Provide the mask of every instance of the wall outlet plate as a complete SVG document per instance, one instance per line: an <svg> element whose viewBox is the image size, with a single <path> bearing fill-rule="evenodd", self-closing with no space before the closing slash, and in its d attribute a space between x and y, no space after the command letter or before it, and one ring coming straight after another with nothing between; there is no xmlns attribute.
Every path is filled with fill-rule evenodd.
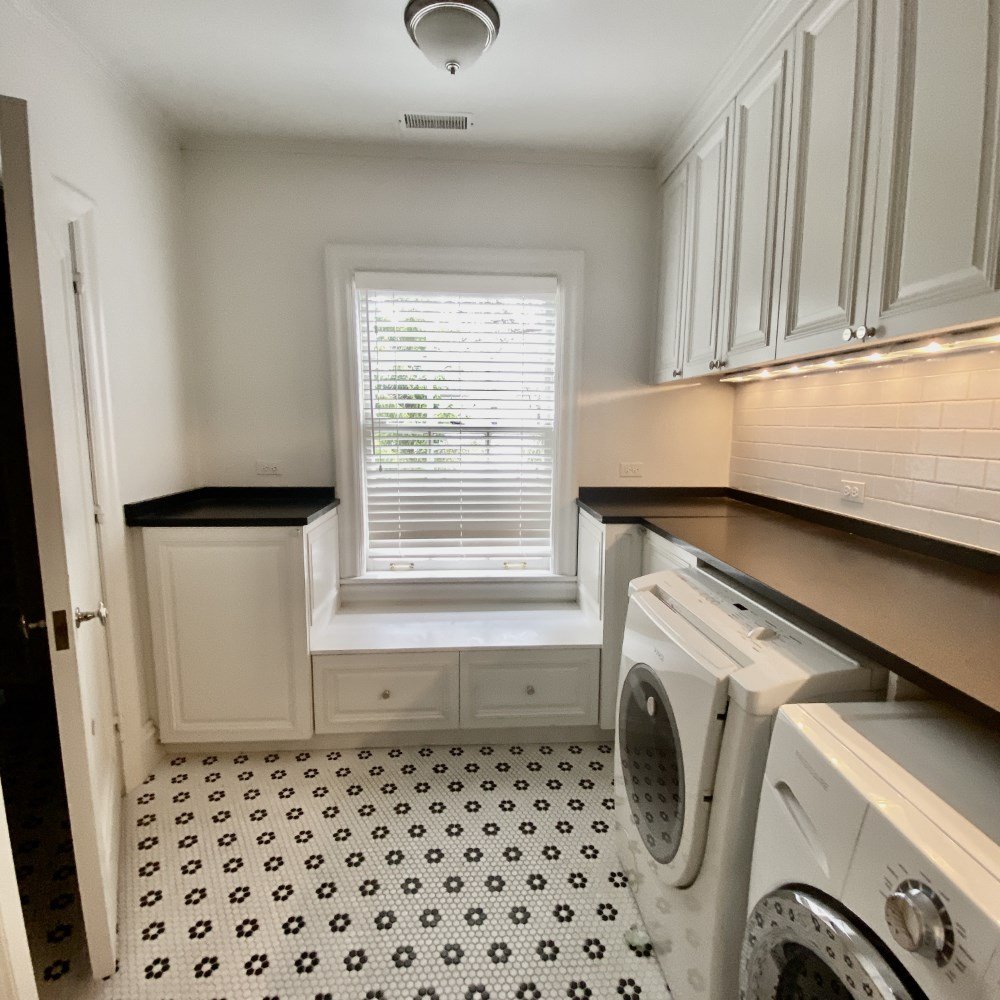
<svg viewBox="0 0 1000 1000"><path fill-rule="evenodd" d="M842 481L842 497L844 501L850 503L863 504L865 499L865 481L854 481L846 479Z"/></svg>
<svg viewBox="0 0 1000 1000"><path fill-rule="evenodd" d="M274 462L257 461L255 464L256 475L261 476L282 476L282 471L280 463Z"/></svg>
<svg viewBox="0 0 1000 1000"><path fill-rule="evenodd" d="M621 462L619 466L619 478L642 477L642 462Z"/></svg>

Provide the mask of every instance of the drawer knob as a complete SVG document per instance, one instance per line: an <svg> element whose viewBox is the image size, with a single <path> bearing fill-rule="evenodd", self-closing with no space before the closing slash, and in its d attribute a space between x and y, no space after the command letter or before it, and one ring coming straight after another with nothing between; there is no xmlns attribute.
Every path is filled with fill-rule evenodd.
<svg viewBox="0 0 1000 1000"><path fill-rule="evenodd" d="M534 686L529 684L526 688L526 694L530 696L535 694L535 690Z"/></svg>
<svg viewBox="0 0 1000 1000"><path fill-rule="evenodd" d="M381 697L384 700L390 699L391 693L389 689L382 690Z"/></svg>

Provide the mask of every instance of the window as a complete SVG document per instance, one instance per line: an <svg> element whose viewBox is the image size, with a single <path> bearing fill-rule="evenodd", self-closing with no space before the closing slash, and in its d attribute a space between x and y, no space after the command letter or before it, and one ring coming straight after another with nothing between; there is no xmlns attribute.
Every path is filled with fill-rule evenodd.
<svg viewBox="0 0 1000 1000"><path fill-rule="evenodd" d="M575 409L576 327L583 261L580 252L560 251L328 246L327 269L333 354L336 486L340 499L341 577L353 586L426 580L431 593L464 597L470 590L450 590L440 581L480 578L476 594L515 596L503 583L531 577L517 586L520 599L546 599L565 593L575 572L576 518L572 436Z"/></svg>
<svg viewBox="0 0 1000 1000"><path fill-rule="evenodd" d="M556 414L557 285L553 278L375 273L355 274L365 513L366 571L511 570L552 570L553 467Z"/></svg>

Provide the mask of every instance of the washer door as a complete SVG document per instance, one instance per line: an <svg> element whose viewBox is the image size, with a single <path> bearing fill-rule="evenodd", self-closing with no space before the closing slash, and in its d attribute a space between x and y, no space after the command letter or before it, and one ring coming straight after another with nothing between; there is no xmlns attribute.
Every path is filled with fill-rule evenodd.
<svg viewBox="0 0 1000 1000"><path fill-rule="evenodd" d="M660 864L667 864L675 858L681 843L685 812L685 774L680 739L674 714L661 682L646 664L636 664L628 673L622 687L618 716L620 754L625 791L636 830L654 860Z"/></svg>
<svg viewBox="0 0 1000 1000"><path fill-rule="evenodd" d="M915 986L907 985L862 930L825 902L800 889L782 889L771 893L759 901L750 914L741 957L740 1000L926 1000L926 996Z"/></svg>
<svg viewBox="0 0 1000 1000"><path fill-rule="evenodd" d="M696 879L703 857L727 703L728 678L735 665L662 598L643 591L632 596L628 616L622 659L633 664L621 681L618 710L618 742L625 795L637 833L657 865L656 880L663 885L686 887Z"/></svg>

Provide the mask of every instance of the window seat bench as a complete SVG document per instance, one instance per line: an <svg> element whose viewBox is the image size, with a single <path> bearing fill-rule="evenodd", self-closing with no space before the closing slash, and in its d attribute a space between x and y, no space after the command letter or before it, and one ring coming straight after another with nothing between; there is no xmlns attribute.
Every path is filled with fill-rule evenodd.
<svg viewBox="0 0 1000 1000"><path fill-rule="evenodd" d="M496 607L469 606L393 609L347 607L311 629L311 642L316 733L498 728L534 726L595 726L598 721L602 629L600 620L571 604Z"/></svg>

